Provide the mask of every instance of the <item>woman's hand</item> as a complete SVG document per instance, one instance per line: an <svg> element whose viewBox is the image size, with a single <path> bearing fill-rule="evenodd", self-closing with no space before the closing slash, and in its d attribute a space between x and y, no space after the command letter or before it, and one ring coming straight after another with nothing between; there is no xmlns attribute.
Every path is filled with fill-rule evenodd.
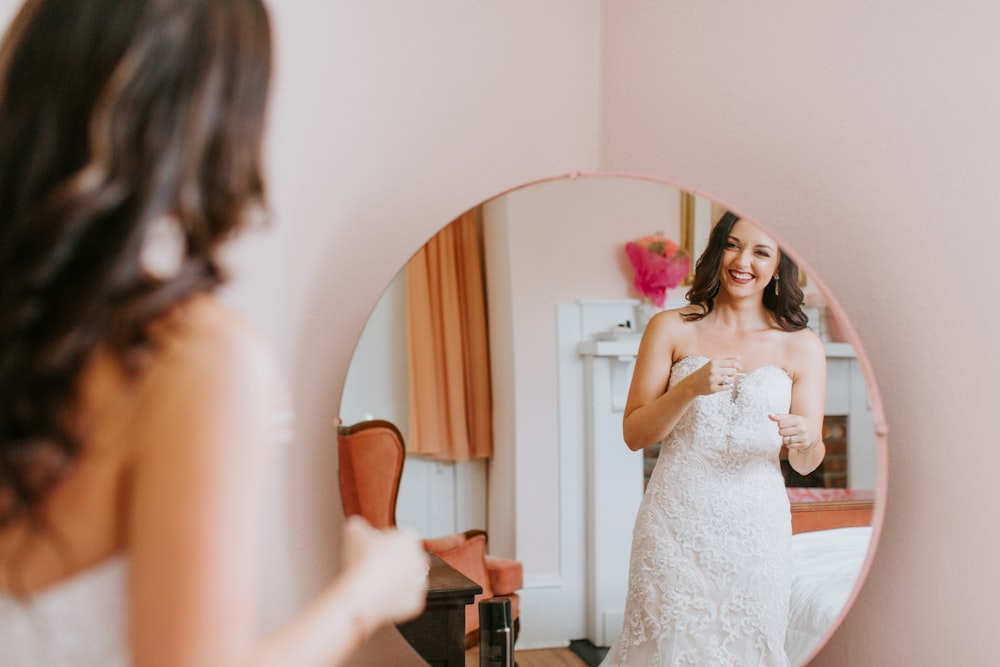
<svg viewBox="0 0 1000 667"><path fill-rule="evenodd" d="M430 559L417 537L404 530L381 531L373 528L362 517L354 516L348 519L344 531L344 547L345 571L356 580L355 590L361 591L366 599L362 613L370 628L388 622L401 622L416 616L424 608Z"/></svg>
<svg viewBox="0 0 1000 667"><path fill-rule="evenodd" d="M735 376L742 369L739 356L722 359L711 359L699 369L689 376L693 393L700 395L706 395L719 392L733 390Z"/></svg>
<svg viewBox="0 0 1000 667"><path fill-rule="evenodd" d="M782 439L782 443L790 452L795 451L805 452L812 449L819 441L818 435L810 432L806 418L798 415L790 414L771 414L767 416L778 425L778 432Z"/></svg>
<svg viewBox="0 0 1000 667"><path fill-rule="evenodd" d="M258 646L249 662L227 662L226 665L249 665L253 667L302 667L318 665L340 665L381 626L408 620L420 612L425 603L429 557L418 538L403 530L376 530L360 516L347 518L342 534L342 571L320 597Z"/></svg>

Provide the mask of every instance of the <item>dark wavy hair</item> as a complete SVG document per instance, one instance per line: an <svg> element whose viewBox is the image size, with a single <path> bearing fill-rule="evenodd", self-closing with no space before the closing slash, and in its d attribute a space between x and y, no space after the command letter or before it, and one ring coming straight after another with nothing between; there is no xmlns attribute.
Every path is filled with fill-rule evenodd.
<svg viewBox="0 0 1000 667"><path fill-rule="evenodd" d="M215 288L226 279L215 255L221 243L244 225L246 208L265 199L260 154L271 63L271 37L268 15L260 0L26 0L0 45L0 389L0 529L22 518L41 526L39 504L80 453L81 443L69 422L82 369L97 348L107 350L134 375L153 346L149 325L190 296ZM167 278L153 278L141 268L140 251L148 227L169 215L183 232L183 255L179 271Z"/></svg>
<svg viewBox="0 0 1000 667"><path fill-rule="evenodd" d="M713 228L706 248L696 263L693 283L685 296L690 304L701 309L684 313L684 318L689 321L700 320L713 310L715 297L720 289L720 274L725 247L734 225L741 219L727 210ZM799 284L799 267L779 248L778 281L772 279L764 289L763 304L773 313L778 326L787 331L796 331L807 327L808 319L802 308L804 296ZM779 283L781 289L775 289Z"/></svg>

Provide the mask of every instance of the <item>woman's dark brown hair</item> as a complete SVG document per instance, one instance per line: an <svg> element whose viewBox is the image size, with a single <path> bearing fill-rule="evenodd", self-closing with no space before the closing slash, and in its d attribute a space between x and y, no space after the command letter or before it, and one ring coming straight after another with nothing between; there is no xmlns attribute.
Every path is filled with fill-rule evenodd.
<svg viewBox="0 0 1000 667"><path fill-rule="evenodd" d="M700 309L687 312L683 316L690 321L701 319L713 310L715 297L720 287L720 275L724 251L733 227L741 219L727 210L713 228L706 248L696 263L694 280L686 296L690 304ZM799 284L799 270L796 264L779 248L778 281L772 279L765 289L763 295L763 305L772 311L778 326L787 331L794 331L806 328L809 319L802 309L804 296Z"/></svg>
<svg viewBox="0 0 1000 667"><path fill-rule="evenodd" d="M260 152L271 61L270 27L261 0L28 0L11 24L0 50L0 529L21 518L39 525L38 509L47 492L80 453L80 442L68 423L82 368L95 349L107 349L132 373L151 345L150 325L173 306L225 280L215 255L220 244L243 224L247 207L264 199ZM168 215L183 233L182 261L176 273L156 279L143 270L139 255L149 226Z"/></svg>

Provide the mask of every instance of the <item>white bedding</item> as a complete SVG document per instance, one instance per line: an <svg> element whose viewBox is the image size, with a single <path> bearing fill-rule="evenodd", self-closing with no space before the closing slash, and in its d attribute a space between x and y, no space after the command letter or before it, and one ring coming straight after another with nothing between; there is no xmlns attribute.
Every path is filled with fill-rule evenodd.
<svg viewBox="0 0 1000 667"><path fill-rule="evenodd" d="M843 608L855 584L867 551L871 536L871 527L850 527L795 534L792 538L792 574L790 616L786 639L786 651L792 665L802 665L818 642L825 637L828 630Z"/></svg>

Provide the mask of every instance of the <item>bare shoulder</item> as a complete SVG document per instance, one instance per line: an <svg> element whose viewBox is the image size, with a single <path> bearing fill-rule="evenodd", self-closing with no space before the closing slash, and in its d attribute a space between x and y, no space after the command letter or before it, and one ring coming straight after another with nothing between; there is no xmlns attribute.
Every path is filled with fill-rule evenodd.
<svg viewBox="0 0 1000 667"><path fill-rule="evenodd" d="M179 307L164 323L162 330L164 360L187 362L197 362L203 372L217 372L231 365L248 370L266 370L273 362L273 353L263 336L237 312L225 306L213 296L207 295L197 297Z"/></svg>
<svg viewBox="0 0 1000 667"><path fill-rule="evenodd" d="M651 319L647 327L648 336L662 351L669 351L669 357L673 360L676 351L696 347L693 342L698 326L698 321L692 322L685 318L685 314L689 313L690 309L686 307L659 312Z"/></svg>
<svg viewBox="0 0 1000 667"><path fill-rule="evenodd" d="M790 348L794 353L805 355L814 355L819 354L825 356L825 350L823 341L809 328L804 328L794 332L789 335Z"/></svg>
<svg viewBox="0 0 1000 667"><path fill-rule="evenodd" d="M251 351L264 345L263 338L252 325L237 312L226 306L213 295L200 295L179 306L166 323L166 329L172 333L181 335L179 339L189 343L197 343L211 345L236 345L245 351Z"/></svg>
<svg viewBox="0 0 1000 667"><path fill-rule="evenodd" d="M170 393L180 389L202 395L208 400L216 400L215 392L225 392L234 398L243 397L252 401L255 388L266 388L269 392L278 381L277 365L271 348L262 335L238 313L226 307L211 295L196 297L180 306L159 324L155 333L159 346L144 380L144 393L152 400L158 400L164 392Z"/></svg>
<svg viewBox="0 0 1000 667"><path fill-rule="evenodd" d="M651 329L658 336L665 336L673 338L684 334L691 328L688 321L683 317L683 313L688 311L684 308L679 308L659 312L651 318L647 326L647 330Z"/></svg>
<svg viewBox="0 0 1000 667"><path fill-rule="evenodd" d="M793 376L820 368L825 367L826 353L823 341L811 330L806 328L794 332L790 332L785 336L787 365L793 372Z"/></svg>

